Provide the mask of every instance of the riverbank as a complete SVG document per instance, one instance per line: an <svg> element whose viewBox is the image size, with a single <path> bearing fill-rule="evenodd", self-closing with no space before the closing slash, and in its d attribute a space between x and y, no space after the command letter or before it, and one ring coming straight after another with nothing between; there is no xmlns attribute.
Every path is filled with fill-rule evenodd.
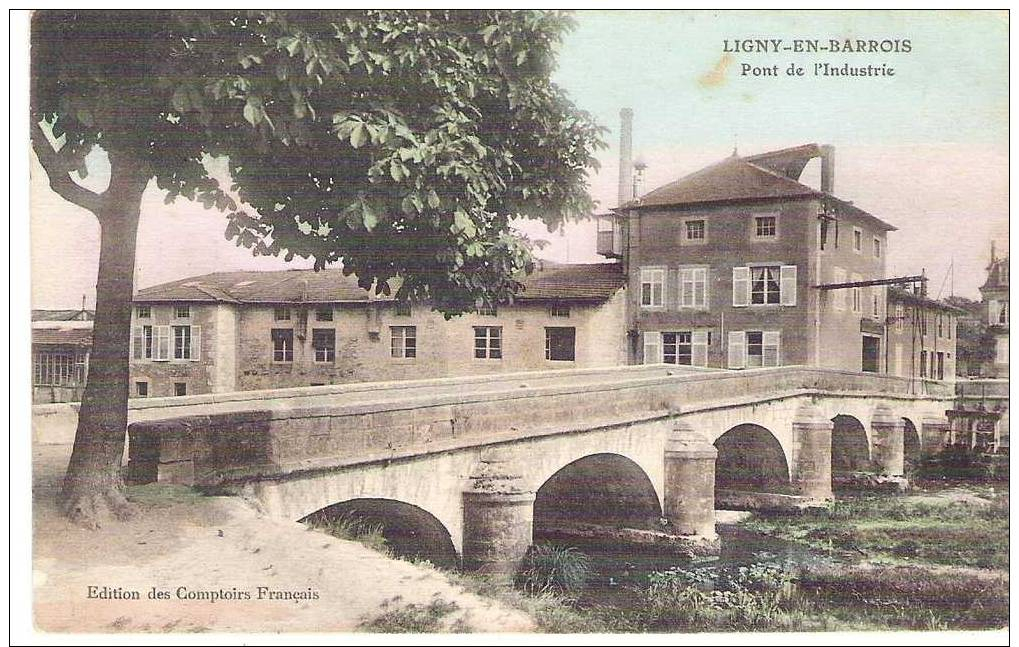
<svg viewBox="0 0 1019 647"><path fill-rule="evenodd" d="M154 485L129 488L129 498L139 506L136 518L91 532L74 526L57 512L56 495L69 455L69 446L37 446L33 453L33 570L35 626L42 632L342 632L379 630L395 615L421 619L428 631L533 632L535 623L526 613L468 591L441 571L386 557L359 544L331 537L300 525L263 518L237 498L201 496L188 488ZM152 590L166 595L166 599L151 599Z"/></svg>

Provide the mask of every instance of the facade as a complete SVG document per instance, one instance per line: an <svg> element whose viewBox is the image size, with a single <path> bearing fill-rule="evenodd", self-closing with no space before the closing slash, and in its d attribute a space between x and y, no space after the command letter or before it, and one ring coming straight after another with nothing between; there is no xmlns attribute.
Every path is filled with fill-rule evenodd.
<svg viewBox="0 0 1019 647"><path fill-rule="evenodd" d="M1006 378L1009 372L1009 256L997 259L992 246L991 262L988 268L988 278L980 290L982 297L983 314L994 339L994 360L983 371L986 376Z"/></svg>
<svg viewBox="0 0 1019 647"><path fill-rule="evenodd" d="M131 373L132 397L155 397L231 391L549 369L624 365L624 279L616 263L583 265L546 265L524 280L524 289L514 302L447 321L426 304L403 305L387 298L376 298L358 287L355 277L342 275L342 270L216 273L151 287L138 292L134 311Z"/></svg>
<svg viewBox="0 0 1019 647"><path fill-rule="evenodd" d="M932 299L902 287L889 287L888 292L888 373L914 379L952 380L956 374L956 347L958 318L966 315L966 311Z"/></svg>
<svg viewBox="0 0 1019 647"><path fill-rule="evenodd" d="M833 194L835 153L830 146L808 145L747 157L733 156L628 202L621 182L621 207L613 214L611 227L600 233L602 255L621 259L631 287L627 304L629 356L633 363L675 363L730 368L800 364L858 371L889 372L886 286L865 284L886 278L887 233L896 228ZM821 159L821 187L819 191L798 181L805 166L813 158Z"/></svg>
<svg viewBox="0 0 1019 647"><path fill-rule="evenodd" d="M92 339L93 313L87 310L32 310L32 386L33 404L79 401L85 386Z"/></svg>

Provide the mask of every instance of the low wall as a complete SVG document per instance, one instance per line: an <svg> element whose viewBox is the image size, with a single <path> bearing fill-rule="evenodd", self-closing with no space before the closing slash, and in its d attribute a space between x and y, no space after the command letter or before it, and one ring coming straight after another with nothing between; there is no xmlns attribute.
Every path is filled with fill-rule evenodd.
<svg viewBox="0 0 1019 647"><path fill-rule="evenodd" d="M805 367L782 367L741 371L688 372L662 366L630 367L598 371L554 372L554 377L527 373L487 380L460 378L391 385L367 385L325 398L279 398L204 404L201 415L184 416L160 422L137 421L130 426L132 478L143 481L166 477L177 482L211 485L243 480L285 477L294 473L319 471L453 450L511 442L530 437L585 432L610 426L638 424L713 407L737 407L807 395L913 400L937 399L911 393L916 384L905 378ZM955 393L952 384L934 383L927 391L937 388L949 402Z"/></svg>

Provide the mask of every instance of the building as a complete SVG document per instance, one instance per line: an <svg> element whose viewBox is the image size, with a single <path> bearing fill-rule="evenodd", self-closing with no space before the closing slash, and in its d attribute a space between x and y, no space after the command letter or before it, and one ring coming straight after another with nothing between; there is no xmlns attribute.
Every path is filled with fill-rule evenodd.
<svg viewBox="0 0 1019 647"><path fill-rule="evenodd" d="M221 272L162 284L139 291L135 301L131 356L132 397L165 396L369 381L381 381L511 371L625 365L623 308L626 292L618 264L562 265L546 263L524 281L524 289L512 303L446 320L426 304L401 304L387 297L377 297L358 287L356 277L346 276L339 269L262 272Z"/></svg>
<svg viewBox="0 0 1019 647"><path fill-rule="evenodd" d="M94 311L82 310L32 310L32 390L33 404L79 401L85 386L91 345Z"/></svg>
<svg viewBox="0 0 1019 647"><path fill-rule="evenodd" d="M888 290L888 344L887 373L915 379L952 380L956 374L956 347L958 319L967 315L966 310L926 297L921 293L899 286L890 286Z"/></svg>
<svg viewBox="0 0 1019 647"><path fill-rule="evenodd" d="M1009 257L997 258L992 244L991 261L988 267L988 278L980 288L984 316L994 341L994 353L993 360L989 365L984 367L983 373L988 377L1008 378L1009 326Z"/></svg>
<svg viewBox="0 0 1019 647"><path fill-rule="evenodd" d="M621 258L631 286L627 317L632 361L678 363L731 368L801 364L861 371L887 371L883 348L886 295L884 285L858 285L885 278L886 236L894 227L833 194L833 149L813 144L749 157L733 156L624 204L613 216L612 248L600 250L607 256ZM822 187L819 191L797 181L807 161L822 158Z"/></svg>

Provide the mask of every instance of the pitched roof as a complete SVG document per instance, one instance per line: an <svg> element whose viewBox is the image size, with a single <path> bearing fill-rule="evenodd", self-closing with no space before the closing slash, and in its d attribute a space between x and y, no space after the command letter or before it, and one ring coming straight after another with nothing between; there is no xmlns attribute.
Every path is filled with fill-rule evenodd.
<svg viewBox="0 0 1019 647"><path fill-rule="evenodd" d="M880 229L894 231L895 227L846 201L803 184L782 171L799 177L807 158L820 150L816 143L744 157L734 154L718 162L656 189L624 205L620 209L639 209L651 207L682 206L700 204L789 199L824 198L837 204L847 212L867 220Z"/></svg>
<svg viewBox="0 0 1019 647"><path fill-rule="evenodd" d="M304 270L220 272L179 280L139 290L135 302L265 303L356 303L369 301L369 292L358 287L355 275L344 276L341 269L325 269L320 271ZM540 300L605 301L626 283L619 263L587 264L561 264L541 262L538 269L523 281L524 289L514 298L518 301ZM377 296L371 300L391 300L393 297Z"/></svg>
<svg viewBox="0 0 1019 647"><path fill-rule="evenodd" d="M94 319L94 310L68 309L53 310L37 309L32 309L32 321L59 321L82 320L89 321Z"/></svg>
<svg viewBox="0 0 1019 647"><path fill-rule="evenodd" d="M928 297L916 294L908 290L898 287L890 286L887 291L889 301L908 303L914 305L943 311L961 315L968 314L968 311L943 301L932 299Z"/></svg>
<svg viewBox="0 0 1019 647"><path fill-rule="evenodd" d="M92 329L83 327L70 328L60 327L34 328L32 330L32 344L37 345L79 345L86 346L92 344Z"/></svg>
<svg viewBox="0 0 1019 647"><path fill-rule="evenodd" d="M985 282L980 289L991 289L1008 288L1009 284L1009 256L995 260L988 266L988 276Z"/></svg>

